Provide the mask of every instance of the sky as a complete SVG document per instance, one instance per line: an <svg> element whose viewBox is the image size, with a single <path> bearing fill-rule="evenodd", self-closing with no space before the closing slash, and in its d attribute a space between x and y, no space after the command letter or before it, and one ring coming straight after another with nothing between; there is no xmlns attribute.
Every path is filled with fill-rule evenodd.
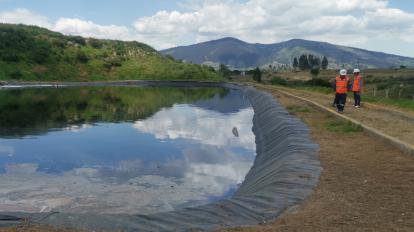
<svg viewBox="0 0 414 232"><path fill-rule="evenodd" d="M0 23L20 23L40 26L66 34L109 39L134 40L146 43L157 49L161 49L197 43L230 36L252 43L274 43L296 38L328 42L336 44L361 48L406 56L414 57L414 0L309 0L305 1L279 0L145 0L73 0L69 1L43 0L0 0Z"/></svg>

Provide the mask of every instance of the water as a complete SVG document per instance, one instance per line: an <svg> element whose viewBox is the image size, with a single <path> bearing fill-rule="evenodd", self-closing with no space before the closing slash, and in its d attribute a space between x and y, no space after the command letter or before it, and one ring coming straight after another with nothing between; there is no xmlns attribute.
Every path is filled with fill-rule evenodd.
<svg viewBox="0 0 414 232"><path fill-rule="evenodd" d="M84 87L56 89L17 89L0 91L0 212L47 212L56 211L72 213L107 213L148 214L178 209L183 207L200 205L231 196L243 180L254 160L255 154L254 136L251 130L252 126L253 110L240 91L217 88L152 88L130 87Z"/></svg>

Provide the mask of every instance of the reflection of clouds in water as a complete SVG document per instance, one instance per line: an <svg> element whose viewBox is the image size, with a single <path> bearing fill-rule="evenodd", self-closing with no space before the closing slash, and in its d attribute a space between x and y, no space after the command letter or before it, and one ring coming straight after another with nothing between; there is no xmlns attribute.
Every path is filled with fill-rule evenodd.
<svg viewBox="0 0 414 232"><path fill-rule="evenodd" d="M14 155L15 150L14 149L13 147L5 145L1 145L0 143L0 156L4 156L13 157Z"/></svg>
<svg viewBox="0 0 414 232"><path fill-rule="evenodd" d="M221 196L235 186L243 181L252 164L253 160L252 156L246 157L223 148L219 149L210 145L199 145L186 148L183 152L183 159L168 160L164 162L144 162L140 160L121 162L117 168L100 168L93 176L102 180L113 182L122 183L128 182L132 179L142 176L156 176L168 179L172 178L176 180L177 184L183 188L189 188L205 196ZM147 183L148 186L155 183Z"/></svg>
<svg viewBox="0 0 414 232"><path fill-rule="evenodd" d="M225 146L242 147L251 150L255 150L254 135L251 128L254 112L252 108L244 109L237 113L233 114L222 114L212 111L205 110L201 108L186 106L188 105L176 105L169 109L164 109L158 112L151 118L141 121L135 122L134 127L142 132L153 134L158 139L176 139L180 138L184 139L195 140L200 143L205 144L219 146ZM235 126L238 131L239 137L234 136L232 132Z"/></svg>
<svg viewBox="0 0 414 232"><path fill-rule="evenodd" d="M22 164L9 166L6 173L0 176L0 211L48 212L53 211L60 211L70 213L107 213L148 214L173 210L178 208L198 205L208 203L211 197L221 197L243 180L251 165L253 160L228 151L209 149L210 145L202 145L202 151L195 149L184 150L184 160L173 160L159 164L153 163L149 165L141 160L121 162L117 168L79 168L57 175L48 174L36 172L37 164ZM224 158L219 157L220 153Z"/></svg>
<svg viewBox="0 0 414 232"><path fill-rule="evenodd" d="M138 213L147 214L175 209L179 207L197 205L207 203L211 197L221 197L231 190L243 181L253 162L255 150L254 135L251 130L253 114L253 109L247 108L233 114L225 114L185 105L176 105L172 108L161 110L149 119L134 123L133 127L141 132L152 134L158 139L168 140L185 139L190 143L178 143L182 150L182 157L177 157L171 154L173 158L155 161L134 160L120 161L116 167L89 167L79 168L57 175L36 172L37 164L24 164L7 166L5 175L0 175L0 211L6 209L14 210L43 211L51 211L56 210L75 213ZM90 127L90 125L66 128L69 131L78 132ZM10 152L5 148L0 146L0 154ZM238 130L239 138L234 135L234 127Z"/></svg>
<svg viewBox="0 0 414 232"><path fill-rule="evenodd" d="M241 155L225 149L211 149L211 146L207 145L203 145L198 149L188 149L184 150L185 160L189 163L185 175L185 179L197 186L205 185L212 189L208 192L214 192L214 196L220 196L224 194L232 187L237 184L241 183L244 179L251 166L253 161L253 157L248 158Z"/></svg>

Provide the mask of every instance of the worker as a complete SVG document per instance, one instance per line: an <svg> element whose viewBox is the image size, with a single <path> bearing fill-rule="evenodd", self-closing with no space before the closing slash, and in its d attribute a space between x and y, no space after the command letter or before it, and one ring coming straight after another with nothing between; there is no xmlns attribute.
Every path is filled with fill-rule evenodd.
<svg viewBox="0 0 414 232"><path fill-rule="evenodd" d="M358 69L354 69L354 78L352 88L353 94L354 92L354 97L355 101L354 106L356 108L360 108L361 106L361 94L363 83L362 78L360 74L360 70Z"/></svg>
<svg viewBox="0 0 414 232"><path fill-rule="evenodd" d="M338 98L337 105L337 109L339 113L343 113L344 111L345 106L346 102L348 89L349 83L349 78L347 75L347 70L343 69L339 71L339 76L337 76L335 80L336 94L337 100Z"/></svg>

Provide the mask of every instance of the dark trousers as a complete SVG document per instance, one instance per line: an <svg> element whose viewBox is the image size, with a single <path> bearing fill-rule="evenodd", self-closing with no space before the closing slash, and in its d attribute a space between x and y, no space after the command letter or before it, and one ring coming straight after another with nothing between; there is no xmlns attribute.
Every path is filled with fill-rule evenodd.
<svg viewBox="0 0 414 232"><path fill-rule="evenodd" d="M339 94L337 93L336 92L335 97L333 104L336 108L339 103Z"/></svg>
<svg viewBox="0 0 414 232"><path fill-rule="evenodd" d="M361 106L361 96L360 92L356 91L354 91L355 106Z"/></svg>
<svg viewBox="0 0 414 232"><path fill-rule="evenodd" d="M339 112L343 112L345 107L347 96L347 94L346 93L342 94L338 94L337 92L338 101L337 108Z"/></svg>

